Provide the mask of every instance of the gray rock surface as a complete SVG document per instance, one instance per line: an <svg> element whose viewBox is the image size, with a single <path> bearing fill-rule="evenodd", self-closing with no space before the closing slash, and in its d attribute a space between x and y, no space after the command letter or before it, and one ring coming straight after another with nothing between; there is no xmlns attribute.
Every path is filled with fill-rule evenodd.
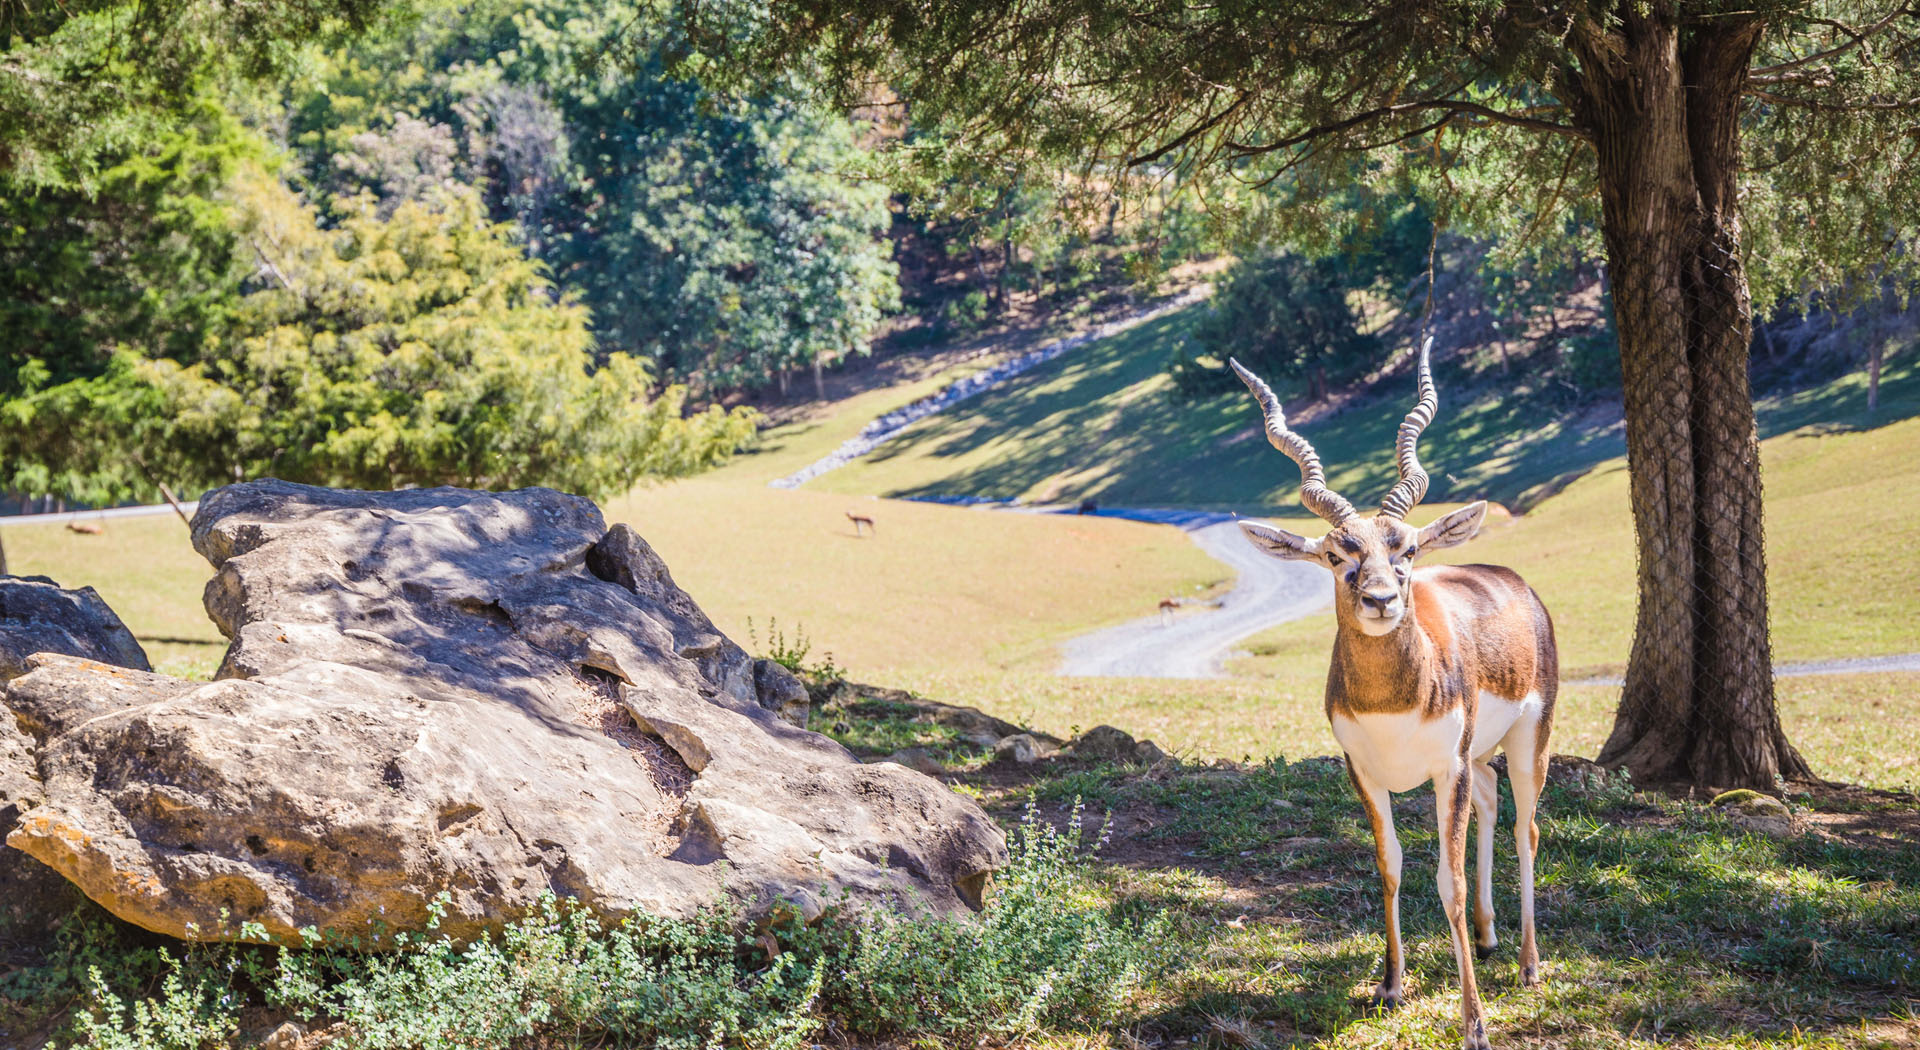
<svg viewBox="0 0 1920 1050"><path fill-rule="evenodd" d="M25 673L27 657L39 652L55 652L92 659L118 666L146 670L150 668L148 658L133 635L91 587L67 591L48 578L36 577L0 577L0 683Z"/></svg>
<svg viewBox="0 0 1920 1050"><path fill-rule="evenodd" d="M0 697L4 697L8 682L26 672L29 658L37 652L63 653L125 668L148 669L148 660L137 640L92 588L65 590L46 577L0 577ZM48 866L16 850L0 849L0 934L15 934L30 938L59 919L78 901L70 885ZM45 801L32 741L6 713L0 710L0 841L13 831L20 815Z"/></svg>
<svg viewBox="0 0 1920 1050"><path fill-rule="evenodd" d="M1022 733L1006 737L998 742L995 748L995 760L1006 760L1023 765L1032 764L1055 753L1054 749L1046 746L1032 734Z"/></svg>
<svg viewBox="0 0 1920 1050"><path fill-rule="evenodd" d="M1150 766L1167 759L1166 753L1151 741L1137 741L1129 734L1113 726L1101 725L1088 730L1067 744L1066 748L1073 756L1083 759L1122 762L1138 762Z"/></svg>
<svg viewBox="0 0 1920 1050"><path fill-rule="evenodd" d="M205 592L206 610L232 641L216 682L191 682L64 657L40 656L4 697L34 747L44 799L26 810L7 842L55 868L120 917L174 936L229 939L246 920L285 940L307 925L344 934L423 928L436 894L451 900L441 928L461 938L494 928L525 912L546 890L578 899L609 919L632 913L683 916L718 898L800 901L808 915L845 893L854 903L916 897L945 912L977 904L988 873L1006 861L1002 837L976 804L897 764L862 765L840 745L781 720L793 692L719 632L631 528L607 529L592 502L547 490L348 492L267 481L226 487L207 497L194 518L194 545L218 570Z"/></svg>

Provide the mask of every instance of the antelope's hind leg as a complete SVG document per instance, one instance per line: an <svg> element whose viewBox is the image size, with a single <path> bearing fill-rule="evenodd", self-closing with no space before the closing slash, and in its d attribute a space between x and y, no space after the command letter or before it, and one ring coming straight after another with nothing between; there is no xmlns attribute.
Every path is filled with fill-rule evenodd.
<svg viewBox="0 0 1920 1050"><path fill-rule="evenodd" d="M1476 958L1484 959L1493 954L1498 944L1493 911L1493 847L1498 808L1498 780L1495 771L1483 762L1475 761L1472 765L1472 785L1473 819L1476 843L1475 873L1476 885L1473 913Z"/></svg>
<svg viewBox="0 0 1920 1050"><path fill-rule="evenodd" d="M1520 983L1529 987L1539 984L1539 953L1536 939L1534 874L1539 842L1539 831L1535 818L1538 799L1545 780L1549 759L1547 740L1549 728L1536 719L1515 724L1502 744L1508 758L1508 773L1515 805L1514 831L1517 862L1521 939L1519 955Z"/></svg>
<svg viewBox="0 0 1920 1050"><path fill-rule="evenodd" d="M1400 1004L1403 992L1404 964L1398 910L1398 892L1401 879L1402 853L1393 823L1390 793L1361 774L1348 755L1347 766L1350 778L1365 807L1375 837L1376 859L1382 885L1386 941L1381 980L1374 992L1374 1002L1391 1010Z"/></svg>
<svg viewBox="0 0 1920 1050"><path fill-rule="evenodd" d="M1434 778L1440 852L1437 876L1439 895L1451 932L1461 988L1461 1033L1465 1050L1489 1050L1474 966L1474 953L1470 946L1467 911L1469 891L1465 870L1468 822L1474 787L1474 775L1471 763L1458 760L1454 769Z"/></svg>

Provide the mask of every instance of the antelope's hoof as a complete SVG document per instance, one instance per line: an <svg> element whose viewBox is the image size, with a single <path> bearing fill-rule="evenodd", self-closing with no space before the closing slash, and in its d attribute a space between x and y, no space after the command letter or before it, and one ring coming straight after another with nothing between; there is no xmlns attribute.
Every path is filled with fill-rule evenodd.
<svg viewBox="0 0 1920 1050"><path fill-rule="evenodd" d="M1468 1028L1463 1040L1464 1050L1491 1050L1491 1045L1487 1037L1483 1022L1476 1020Z"/></svg>
<svg viewBox="0 0 1920 1050"><path fill-rule="evenodd" d="M1523 987L1537 987L1542 983L1539 972L1537 963L1528 963L1521 966L1520 982Z"/></svg>
<svg viewBox="0 0 1920 1050"><path fill-rule="evenodd" d="M1375 988L1372 1001L1375 1006L1385 1010L1395 1010L1401 1005L1402 999L1401 990L1397 988L1389 989L1384 984Z"/></svg>
<svg viewBox="0 0 1920 1050"><path fill-rule="evenodd" d="M1497 950L1498 946L1498 942L1482 945L1476 944L1474 950L1476 960L1485 960L1494 954Z"/></svg>

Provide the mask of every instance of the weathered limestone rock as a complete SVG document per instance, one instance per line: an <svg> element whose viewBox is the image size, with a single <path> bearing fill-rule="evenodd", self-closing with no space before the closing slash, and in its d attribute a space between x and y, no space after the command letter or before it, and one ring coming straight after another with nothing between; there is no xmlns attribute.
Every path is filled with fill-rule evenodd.
<svg viewBox="0 0 1920 1050"><path fill-rule="evenodd" d="M119 666L144 670L151 668L145 653L129 630L90 586L68 591L46 577L0 577L0 683L25 674L27 657L39 652L52 652L84 657Z"/></svg>
<svg viewBox="0 0 1920 1050"><path fill-rule="evenodd" d="M1088 730L1065 746L1076 758L1123 762L1137 762L1151 766L1167 759L1164 751L1151 741L1137 741L1129 734L1113 726L1101 725Z"/></svg>
<svg viewBox="0 0 1920 1050"><path fill-rule="evenodd" d="M1723 793L1712 800L1712 806L1723 811L1731 824L1742 829L1774 838L1790 838L1796 834L1791 808L1779 799L1748 789L1738 789Z"/></svg>
<svg viewBox="0 0 1920 1050"><path fill-rule="evenodd" d="M494 494L448 488L372 494L265 482L225 487L201 501L193 542L218 570L205 592L207 611L232 641L216 682L190 682L66 657L38 656L4 699L33 742L44 799L25 811L7 843L51 865L118 916L170 935L231 939L246 920L285 940L307 925L342 933L419 929L436 894L451 899L441 928L462 938L500 926L550 891L578 899L609 919L634 912L681 917L720 897L798 901L809 915L844 893L857 902L914 896L944 911L977 904L988 873L1006 860L1001 835L974 803L896 764L862 765L840 745L780 720L793 691L723 636L631 528L607 529L592 502L541 489Z"/></svg>
<svg viewBox="0 0 1920 1050"><path fill-rule="evenodd" d="M6 683L24 673L30 655L44 651L69 654L129 668L148 669L148 659L136 639L92 588L65 590L46 577L0 577L0 696L6 692ZM76 901L69 884L47 866L16 850L0 849L0 932L11 931L30 936L67 912ZM45 801L31 741L10 716L0 710L0 840L13 831L21 814Z"/></svg>

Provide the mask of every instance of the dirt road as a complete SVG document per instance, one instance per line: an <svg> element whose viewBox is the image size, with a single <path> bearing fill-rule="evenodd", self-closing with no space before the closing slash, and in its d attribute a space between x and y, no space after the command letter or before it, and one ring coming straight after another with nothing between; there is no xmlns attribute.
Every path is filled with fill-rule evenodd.
<svg viewBox="0 0 1920 1050"><path fill-rule="evenodd" d="M1256 550L1229 516L1184 512L1102 509L1101 514L1181 526L1201 549L1239 573L1237 583L1216 608L1182 609L1169 619L1156 615L1071 639L1063 645L1062 675L1195 678L1223 675L1224 660L1238 642L1262 630L1324 609L1331 600L1331 575L1316 566L1298 562L1282 562Z"/></svg>

